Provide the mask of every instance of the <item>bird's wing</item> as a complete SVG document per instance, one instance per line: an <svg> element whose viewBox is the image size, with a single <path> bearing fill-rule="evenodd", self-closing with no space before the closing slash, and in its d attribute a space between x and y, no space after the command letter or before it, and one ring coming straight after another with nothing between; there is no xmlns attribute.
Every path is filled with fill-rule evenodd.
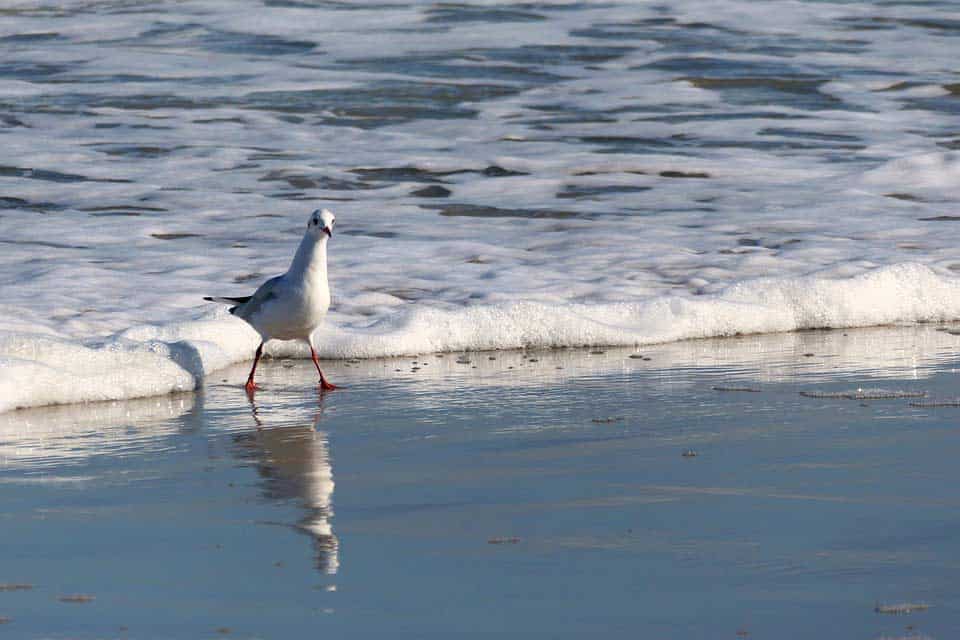
<svg viewBox="0 0 960 640"><path fill-rule="evenodd" d="M236 306L230 309L231 313L244 319L248 319L257 314L264 303L277 297L276 290L277 286L283 281L284 276L282 275L270 279L265 282L255 291L253 295L247 298Z"/></svg>

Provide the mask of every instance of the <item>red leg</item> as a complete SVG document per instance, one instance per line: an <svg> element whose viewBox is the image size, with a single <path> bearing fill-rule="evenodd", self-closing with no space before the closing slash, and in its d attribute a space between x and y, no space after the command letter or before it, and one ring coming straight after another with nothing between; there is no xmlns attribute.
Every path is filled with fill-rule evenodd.
<svg viewBox="0 0 960 640"><path fill-rule="evenodd" d="M327 381L320 367L316 351L311 344L311 356L320 377L320 385L322 390L327 391L333 390L338 388L337 386Z"/></svg>
<svg viewBox="0 0 960 640"><path fill-rule="evenodd" d="M262 354L263 342L261 342L256 351L255 358L244 389L250 394L257 390L261 388L255 384L254 379L255 371L260 358Z"/></svg>

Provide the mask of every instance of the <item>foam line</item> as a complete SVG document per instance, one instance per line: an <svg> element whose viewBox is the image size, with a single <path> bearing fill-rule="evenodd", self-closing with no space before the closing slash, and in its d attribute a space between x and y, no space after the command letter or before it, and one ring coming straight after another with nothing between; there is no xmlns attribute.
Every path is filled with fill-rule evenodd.
<svg viewBox="0 0 960 640"><path fill-rule="evenodd" d="M367 326L332 325L321 330L320 351L324 358L369 358L437 352L555 347L647 345L689 339L831 327L856 327L913 322L960 320L960 280L939 274L924 265L906 263L878 269L854 277L838 279L819 275L791 278L762 278L737 283L716 294L687 297L664 295L640 301L605 304L557 304L515 302L444 309L411 302ZM198 388L209 373L251 358L259 337L240 320L220 314L212 319L130 328L92 346L46 335L0 332L0 411L38 405L142 397ZM268 352L278 356L307 357L306 345L276 342L268 345Z"/></svg>

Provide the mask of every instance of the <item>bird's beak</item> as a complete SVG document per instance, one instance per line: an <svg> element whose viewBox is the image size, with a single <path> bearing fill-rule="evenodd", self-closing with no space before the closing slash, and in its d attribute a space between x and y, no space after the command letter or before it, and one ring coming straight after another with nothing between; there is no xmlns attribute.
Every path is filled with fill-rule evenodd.
<svg viewBox="0 0 960 640"><path fill-rule="evenodd" d="M322 229L322 233L326 233L327 236L332 238L332 231L331 227L327 226Z"/></svg>

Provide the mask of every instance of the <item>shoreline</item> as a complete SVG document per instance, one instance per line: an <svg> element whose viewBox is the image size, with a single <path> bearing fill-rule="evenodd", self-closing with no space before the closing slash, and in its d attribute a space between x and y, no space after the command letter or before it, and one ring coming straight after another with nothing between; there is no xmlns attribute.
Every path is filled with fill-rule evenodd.
<svg viewBox="0 0 960 640"><path fill-rule="evenodd" d="M712 361L717 353L728 352L737 363L736 348L747 342L756 343L754 348L782 351L792 348L804 357L816 357L816 353L808 349L842 349L845 362L841 366L848 368L879 369L898 365L895 357L856 345L856 340L849 341L846 348L841 347L842 338L852 334L857 338L888 332L900 341L915 341L913 358L932 358L931 362L938 362L945 358L951 344L960 352L960 326L956 321L942 322L900 323L847 328L823 328L686 339L629 346L614 345L480 350L461 350L371 358L320 358L333 372L353 368L375 375L378 370L388 374L402 371L406 362L421 358L426 362L451 358L453 362L473 357L469 365L474 368L489 361L504 359L518 364L524 361L527 355L597 354L609 352L629 359L631 353L661 352L686 366L695 365L690 355L700 353ZM17 406L0 411L0 417L6 413L48 407L82 405L94 403L156 398L184 393L200 393L213 379L236 378L236 370L248 367L249 360L227 364L206 374L197 387L177 387L167 391L140 395ZM264 352L262 363L285 367L310 358L296 343L272 343L274 353ZM818 335L828 336L824 341L811 338ZM426 366L417 369L426 373ZM908 364L905 359L899 366Z"/></svg>
<svg viewBox="0 0 960 640"><path fill-rule="evenodd" d="M619 345L635 349L685 340L779 333L793 334L819 327L854 328L888 326L890 322L952 322L960 316L960 279L940 275L928 266L903 262L837 281L819 274L793 278L758 278L737 283L717 293L690 297L668 295L634 303L554 304L507 302L444 309L414 305L379 316L364 316L363 327L351 325L348 316L333 312L318 351L322 358L358 359L408 354L480 352L487 348L536 350L562 345ZM199 388L207 377L231 365L249 360L260 340L253 328L224 312L198 320L132 327L87 346L54 336L0 332L0 356L6 363L0 374L0 411L27 406L148 396ZM267 352L280 357L305 357L308 352L305 342L271 342Z"/></svg>

